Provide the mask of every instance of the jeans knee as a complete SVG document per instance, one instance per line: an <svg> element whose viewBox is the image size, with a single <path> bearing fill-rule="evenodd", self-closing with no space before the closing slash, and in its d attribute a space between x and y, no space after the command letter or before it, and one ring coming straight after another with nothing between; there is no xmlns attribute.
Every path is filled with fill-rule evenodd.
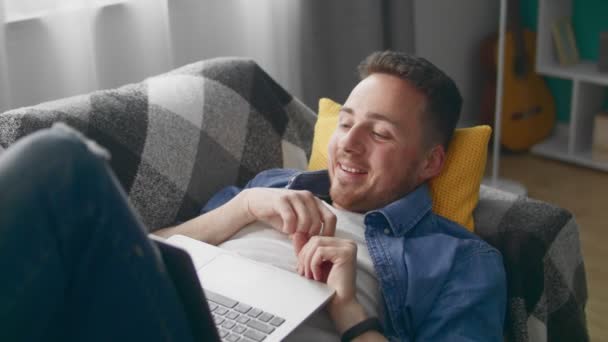
<svg viewBox="0 0 608 342"><path fill-rule="evenodd" d="M67 157L77 159L87 158L93 156L107 160L110 158L109 154L106 150L87 138L81 133L70 127L62 123L56 123L51 128L42 130L32 134L31 136L25 138L29 146L29 155L52 159L59 159Z"/></svg>
<svg viewBox="0 0 608 342"><path fill-rule="evenodd" d="M4 151L0 159L0 212L5 210L15 213L28 213L36 204L47 199L53 198L60 206L77 207L68 203L79 202L85 192L90 190L87 186L95 184L108 172L107 163L99 156L105 152L94 152L88 146L88 142L78 133L70 128L59 125L49 129L40 130L21 139ZM5 221L10 219L4 216Z"/></svg>
<svg viewBox="0 0 608 342"><path fill-rule="evenodd" d="M73 169L76 166L91 163L89 162L99 163L103 160L109 160L109 153L104 149L77 131L64 124L56 124L51 128L41 130L23 138L6 151L7 155L12 154L17 158L6 158L7 163L11 159L15 162L12 165L26 174L35 173L41 175L50 170L49 168L56 169L57 167ZM9 152L13 149L13 153Z"/></svg>

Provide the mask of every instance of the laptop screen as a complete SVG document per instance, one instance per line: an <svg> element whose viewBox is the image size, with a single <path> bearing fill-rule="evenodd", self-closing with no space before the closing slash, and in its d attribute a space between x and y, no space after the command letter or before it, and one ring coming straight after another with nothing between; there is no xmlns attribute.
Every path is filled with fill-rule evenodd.
<svg viewBox="0 0 608 342"><path fill-rule="evenodd" d="M191 259L185 251L155 239L150 239L156 244L160 251L165 265L169 274L178 293L192 329L192 333L195 341L220 341L219 335L208 307L206 299Z"/></svg>

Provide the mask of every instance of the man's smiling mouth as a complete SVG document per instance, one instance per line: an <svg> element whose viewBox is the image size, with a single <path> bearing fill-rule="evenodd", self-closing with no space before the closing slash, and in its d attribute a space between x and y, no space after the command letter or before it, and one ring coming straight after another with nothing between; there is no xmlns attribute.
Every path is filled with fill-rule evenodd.
<svg viewBox="0 0 608 342"><path fill-rule="evenodd" d="M358 174L363 174L368 173L364 170L356 168L348 167L340 163L338 163L339 168L344 171L349 173Z"/></svg>

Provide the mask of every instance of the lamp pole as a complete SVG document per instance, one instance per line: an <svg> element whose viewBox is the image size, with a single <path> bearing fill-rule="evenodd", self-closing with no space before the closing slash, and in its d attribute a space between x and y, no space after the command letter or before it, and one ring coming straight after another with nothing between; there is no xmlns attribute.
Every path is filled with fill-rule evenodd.
<svg viewBox="0 0 608 342"><path fill-rule="evenodd" d="M523 185L515 181L499 178L500 147L502 114L502 108L504 88L504 66L505 44L507 20L507 0L500 0L499 35L498 46L497 81L495 108L494 131L492 163L492 175L489 183L484 181L486 185L519 195L527 195L527 190Z"/></svg>

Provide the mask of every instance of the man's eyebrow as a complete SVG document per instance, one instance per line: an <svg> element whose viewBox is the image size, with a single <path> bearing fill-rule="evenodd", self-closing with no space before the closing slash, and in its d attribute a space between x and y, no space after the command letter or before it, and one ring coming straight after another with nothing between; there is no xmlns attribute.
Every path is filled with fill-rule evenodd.
<svg viewBox="0 0 608 342"><path fill-rule="evenodd" d="M344 106L343 105L340 109L340 111L342 111L350 114L354 114L354 110L352 108Z"/></svg>
<svg viewBox="0 0 608 342"><path fill-rule="evenodd" d="M374 112L367 112L365 115L366 117L371 119L376 120L384 121L394 126L399 126L399 124L395 121L380 113ZM342 112L348 113L349 114L354 115L354 111L351 107L342 106L340 110Z"/></svg>
<svg viewBox="0 0 608 342"><path fill-rule="evenodd" d="M373 112L370 112L366 113L366 116L372 119L377 120L384 121L394 126L399 126L398 122L395 121L391 119L385 115L379 113Z"/></svg>

